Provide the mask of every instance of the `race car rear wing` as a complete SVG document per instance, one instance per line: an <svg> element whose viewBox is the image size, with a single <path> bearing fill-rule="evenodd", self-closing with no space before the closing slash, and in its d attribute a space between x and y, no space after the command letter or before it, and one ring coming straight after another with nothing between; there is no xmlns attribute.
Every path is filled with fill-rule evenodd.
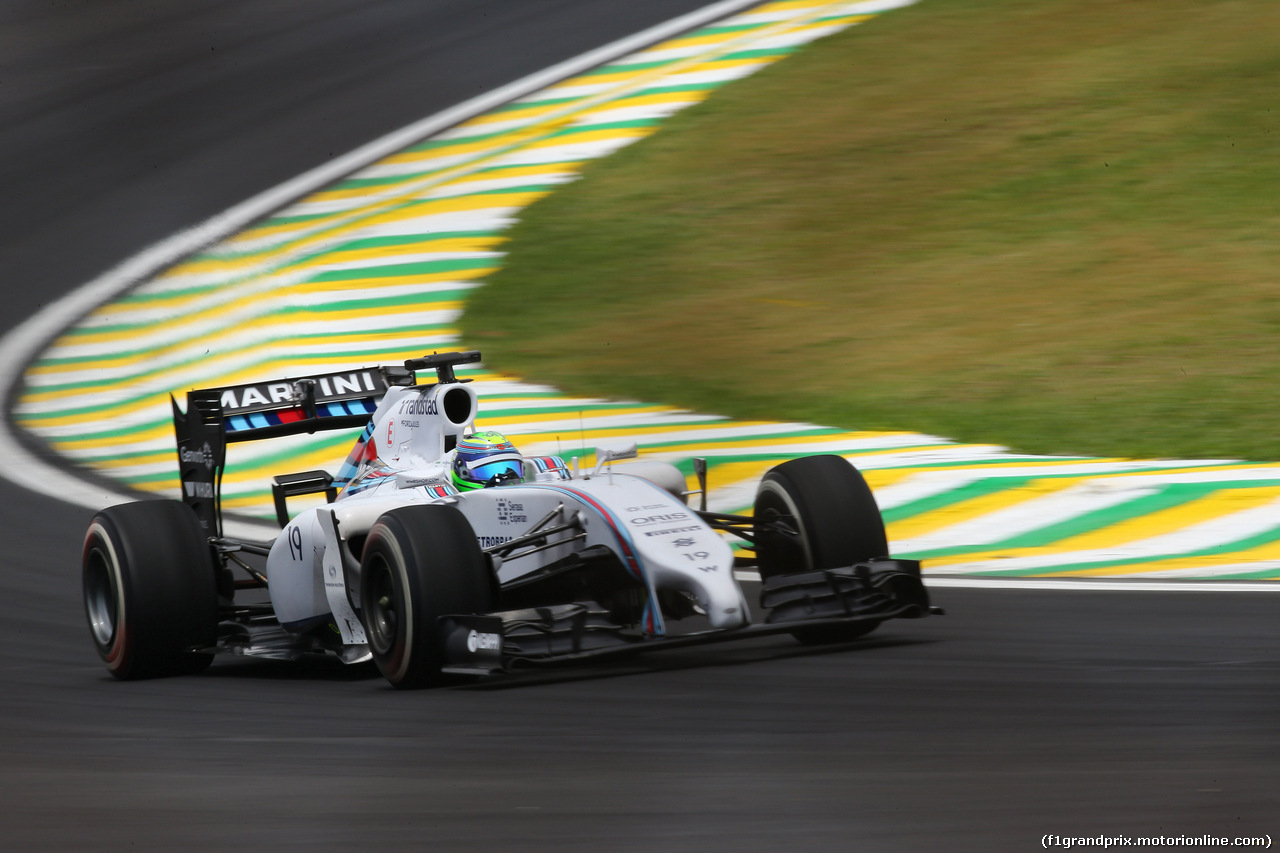
<svg viewBox="0 0 1280 853"><path fill-rule="evenodd" d="M440 384L459 381L452 370L455 365L478 362L479 351L436 354L406 361L403 366L381 366L265 382L188 391L185 413L171 395L183 501L192 506L209 536L221 536L220 482L226 461L226 444L322 431L365 427L390 386L411 386L417 383L416 370L435 368ZM275 484L287 494L301 494L299 483Z"/></svg>

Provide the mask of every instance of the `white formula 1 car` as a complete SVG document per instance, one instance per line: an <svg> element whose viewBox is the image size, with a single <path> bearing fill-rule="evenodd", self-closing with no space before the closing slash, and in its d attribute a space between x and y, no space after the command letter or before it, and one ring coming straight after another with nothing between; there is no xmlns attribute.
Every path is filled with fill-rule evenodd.
<svg viewBox="0 0 1280 853"><path fill-rule="evenodd" d="M497 433L476 433L477 395L453 367L479 361L479 352L437 354L389 367L190 392L185 413L173 403L183 499L143 501L104 509L90 523L83 549L83 598L94 644L113 675L126 680L202 670L218 652L288 659L329 652L350 663L372 659L393 686L410 688L533 665L626 655L654 648L787 632L804 642L839 642L862 636L884 620L933 613L915 561L890 559L880 512L861 474L840 456L817 456L786 461L764 475L750 518L705 511L706 465L698 460L702 510L689 507L684 474L665 462L634 460L635 448L598 449L595 469L582 471L557 457L523 457ZM228 443L328 429L365 427L337 478L321 471L276 476L273 490L281 531L272 543L224 537L219 489ZM755 615L734 572L757 569L763 582ZM289 518L287 498L317 493L329 500ZM755 559L736 557L725 535L738 536ZM418 385L416 371L435 369L437 382Z"/></svg>

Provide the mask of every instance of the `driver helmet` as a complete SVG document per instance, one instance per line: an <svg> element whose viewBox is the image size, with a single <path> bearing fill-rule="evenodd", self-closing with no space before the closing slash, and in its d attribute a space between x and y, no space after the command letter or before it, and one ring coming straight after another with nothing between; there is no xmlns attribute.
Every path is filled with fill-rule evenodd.
<svg viewBox="0 0 1280 853"><path fill-rule="evenodd" d="M452 481L457 488L464 491L483 488L488 485L498 485L508 482L520 482L524 480L523 458L513 444L501 434L493 431L485 431L463 436L458 441L452 468Z"/></svg>

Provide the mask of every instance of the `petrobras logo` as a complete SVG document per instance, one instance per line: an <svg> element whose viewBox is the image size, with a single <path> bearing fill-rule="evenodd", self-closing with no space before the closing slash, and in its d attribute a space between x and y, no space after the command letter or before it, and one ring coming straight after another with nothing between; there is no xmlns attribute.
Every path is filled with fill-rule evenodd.
<svg viewBox="0 0 1280 853"><path fill-rule="evenodd" d="M501 647L501 635L496 633L480 632L473 629L469 632L467 640L467 648L470 653L475 653L479 651L500 651Z"/></svg>
<svg viewBox="0 0 1280 853"><path fill-rule="evenodd" d="M212 469L215 463L214 458L210 444L206 442L201 449L185 448L181 448L179 452L180 460L183 464L195 464L202 465L208 469Z"/></svg>

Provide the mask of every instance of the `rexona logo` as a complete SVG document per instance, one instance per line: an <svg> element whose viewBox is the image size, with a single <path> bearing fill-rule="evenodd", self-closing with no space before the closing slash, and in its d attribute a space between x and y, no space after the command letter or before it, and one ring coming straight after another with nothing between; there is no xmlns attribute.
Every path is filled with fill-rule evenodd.
<svg viewBox="0 0 1280 853"><path fill-rule="evenodd" d="M467 647L469 652L474 653L478 651L498 651L501 647L501 635L496 633L479 632L475 630L471 630L468 635L467 642Z"/></svg>
<svg viewBox="0 0 1280 853"><path fill-rule="evenodd" d="M201 449L183 448L179 451L180 461L184 464L200 464L207 468L212 469L214 466L214 458L210 444L206 442Z"/></svg>

